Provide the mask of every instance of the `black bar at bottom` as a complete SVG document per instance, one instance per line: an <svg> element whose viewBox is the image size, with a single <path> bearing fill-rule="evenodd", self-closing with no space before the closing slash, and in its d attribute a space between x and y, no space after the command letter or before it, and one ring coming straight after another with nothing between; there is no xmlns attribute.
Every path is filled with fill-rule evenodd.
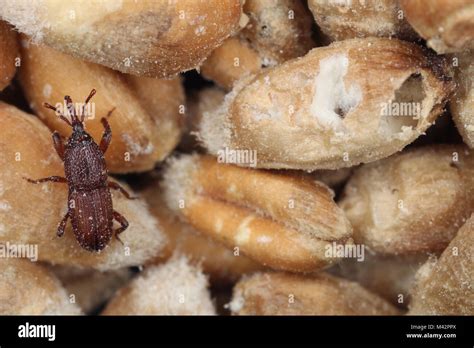
<svg viewBox="0 0 474 348"><path fill-rule="evenodd" d="M18 344L24 345L41 343L52 344L130 344L151 343L155 344L184 343L192 344L203 343L244 343L267 344L277 343L292 344L300 343L319 344L341 344L348 345L361 344L426 345L432 346L436 345L461 346L472 347L474 342L473 334L474 322L473 317L437 317L415 316L385 317L171 317L144 316L130 317L101 317L53 316L45 317L23 316L2 316L0 320L0 344L2 348ZM42 334L47 337L18 337ZM52 337L52 327L43 325L54 325L54 341Z"/></svg>

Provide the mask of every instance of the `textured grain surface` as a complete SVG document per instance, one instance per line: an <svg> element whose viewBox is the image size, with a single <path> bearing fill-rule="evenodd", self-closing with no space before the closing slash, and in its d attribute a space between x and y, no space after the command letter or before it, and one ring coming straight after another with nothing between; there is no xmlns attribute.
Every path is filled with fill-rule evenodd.
<svg viewBox="0 0 474 348"><path fill-rule="evenodd" d="M19 50L17 38L17 34L13 30L6 22L0 21L0 91L4 89L8 85L15 74L16 70L16 62L15 60L19 58Z"/></svg>
<svg viewBox="0 0 474 348"><path fill-rule="evenodd" d="M205 88L201 89L189 96L187 100L186 126L186 130L183 135L183 138L180 144L180 148L186 150L187 152L191 152L199 148L199 143L196 136L200 122L205 112L212 112L216 110L224 100L225 93L222 89L215 86Z"/></svg>
<svg viewBox="0 0 474 348"><path fill-rule="evenodd" d="M112 297L118 289L124 286L129 282L132 277L132 272L127 268L111 271L102 272L89 269L83 269L72 266L49 266L48 268L54 273L61 282L69 295L87 315L98 308L97 307Z"/></svg>
<svg viewBox="0 0 474 348"><path fill-rule="evenodd" d="M229 91L237 80L249 74L258 72L263 68L274 66L290 59L302 56L308 52L315 44L311 36L311 28L312 22L311 15L302 2L290 0L247 0L244 5L243 10L248 19L245 27L234 37L228 39L205 60L201 67L201 71L204 77L212 80Z"/></svg>
<svg viewBox="0 0 474 348"><path fill-rule="evenodd" d="M102 314L107 315L215 315L215 310L208 291L208 280L201 271L199 267L189 264L187 258L176 256L167 263L160 266L151 266L139 275L126 287L121 289L109 303Z"/></svg>
<svg viewBox="0 0 474 348"><path fill-rule="evenodd" d="M257 170L241 168L233 165L217 163L217 158L187 155L174 160L166 172L163 185L167 204L171 208L200 232L222 243L232 250L236 248L249 257L263 264L276 269L307 272L319 269L337 261L337 258L325 257L325 247L333 242L344 244L351 241L352 230L345 216L333 201L332 191L323 184L309 179Z"/></svg>
<svg viewBox="0 0 474 348"><path fill-rule="evenodd" d="M362 166L354 174L345 188L345 194L340 204L354 228L354 240L382 253L399 254L428 251L442 251L454 236L459 228L471 214L474 208L473 176L474 170L474 158L472 152L462 145L438 145L407 151L378 162Z"/></svg>
<svg viewBox="0 0 474 348"><path fill-rule="evenodd" d="M417 283L412 295L412 300L409 314L418 315L474 315L474 219L472 216L459 231L456 236L442 254L438 260L434 259L429 260L417 273Z"/></svg>
<svg viewBox="0 0 474 348"><path fill-rule="evenodd" d="M344 1L324 0L309 0L308 5L314 16L316 22L323 32L332 40L338 41L358 37L368 37L372 36L381 37L395 37L407 40L412 40L416 38L414 31L406 21L397 0Z"/></svg>
<svg viewBox="0 0 474 348"><path fill-rule="evenodd" d="M381 298L365 289L356 283L322 273L312 276L304 277L282 273L260 273L241 280L235 287L230 307L233 314L242 315L392 315L399 314L397 309Z"/></svg>
<svg viewBox="0 0 474 348"><path fill-rule="evenodd" d="M372 253L366 249L364 255L364 260L361 261L353 258L344 260L333 268L330 269L334 274L356 282L400 308L406 309L410 301L410 293L415 281L415 275L418 270L429 257L427 254L418 254L405 256L395 255L381 255Z"/></svg>
<svg viewBox="0 0 474 348"><path fill-rule="evenodd" d="M204 115L200 128L200 135L205 146L213 155L223 148L256 150L258 157L257 167L267 168L318 169L335 169L372 161L386 157L398 151L421 135L435 120L441 112L453 85L442 77L446 69L443 59L432 55L426 56L418 46L397 40L366 38L336 42L327 47L315 48L303 57L289 61L249 78L240 80L216 112ZM399 106L403 103L415 106L404 114L384 113L384 106L391 110L392 102Z"/></svg>
<svg viewBox="0 0 474 348"><path fill-rule="evenodd" d="M67 293L53 273L48 270L44 267L24 259L18 259L0 258L0 265L1 269L0 276L0 315L74 315L81 314L81 310L76 305L71 303Z"/></svg>
<svg viewBox="0 0 474 348"><path fill-rule="evenodd" d="M456 52L474 48L474 3L470 0L432 0L428 1L420 0L400 0L401 7L408 21L413 27L423 38L427 40L427 45L439 53Z"/></svg>
<svg viewBox="0 0 474 348"><path fill-rule="evenodd" d="M474 148L474 51L451 55L452 62L455 58L459 66L456 70L455 77L458 87L455 94L452 97L450 101L450 108L453 119L460 134L461 134L464 141L470 148Z"/></svg>
<svg viewBox="0 0 474 348"><path fill-rule="evenodd" d="M164 202L160 186L156 183L155 185L151 185L145 192L140 193L146 200L150 208L150 212L156 217L168 239L168 242L165 248L156 259L149 263L159 263L171 257L173 253L178 253L184 255L192 261L197 262L201 265L203 272L210 276L210 281L214 284L224 285L237 281L243 274L252 273L265 268L258 263L241 254L236 254L230 249L219 243L207 236L202 235L190 225L180 220L176 213L169 209Z"/></svg>
<svg viewBox="0 0 474 348"><path fill-rule="evenodd" d="M27 0L4 0L0 9L0 16L12 24L21 32L33 37L36 42L44 43L57 49L81 59L104 65L122 72L160 78L172 76L180 72L195 68L225 39L237 29L241 13L241 4L239 0L219 0L203 1L199 0L159 1L110 0L85 2L76 0L72 1L41 0L32 2Z"/></svg>

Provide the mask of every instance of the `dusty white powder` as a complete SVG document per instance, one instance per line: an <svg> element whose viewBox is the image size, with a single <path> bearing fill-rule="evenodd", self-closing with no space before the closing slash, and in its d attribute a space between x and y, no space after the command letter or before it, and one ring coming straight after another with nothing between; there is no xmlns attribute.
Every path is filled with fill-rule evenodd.
<svg viewBox="0 0 474 348"><path fill-rule="evenodd" d="M150 154L153 152L154 148L153 143L149 142L144 146L135 141L128 133L123 133L121 136L131 154L134 155L139 155L144 154L142 155Z"/></svg>
<svg viewBox="0 0 474 348"><path fill-rule="evenodd" d="M167 163L168 165L164 175L163 186L165 202L170 209L177 211L191 202L188 200L191 198L188 194L188 190L192 182L193 171L197 169L197 155L182 155L182 156L169 159Z"/></svg>
<svg viewBox="0 0 474 348"><path fill-rule="evenodd" d="M342 129L342 118L339 112L345 114L358 105L362 98L361 88L357 85L351 85L347 90L344 81L344 76L347 74L349 63L347 56L342 54L338 54L326 58L320 61L319 72L314 81L314 96L310 108L310 112L318 121L322 127L340 132Z"/></svg>
<svg viewBox="0 0 474 348"><path fill-rule="evenodd" d="M125 295L132 311L118 314L144 314L167 315L215 315L215 309L208 290L208 280L199 267L190 264L185 256L175 256L165 264L148 268L134 280L130 286L130 291ZM113 311L109 314L114 314Z"/></svg>

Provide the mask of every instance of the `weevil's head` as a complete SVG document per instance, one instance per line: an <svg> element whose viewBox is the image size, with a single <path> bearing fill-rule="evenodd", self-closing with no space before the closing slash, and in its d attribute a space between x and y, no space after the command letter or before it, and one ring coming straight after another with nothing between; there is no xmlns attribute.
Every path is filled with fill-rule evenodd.
<svg viewBox="0 0 474 348"><path fill-rule="evenodd" d="M47 103L44 103L44 107L54 110L59 118L65 122L73 128L73 134L80 134L84 133L87 134L84 129L84 123L85 113L86 107L92 97L95 95L96 91L95 89L92 89L89 95L86 99L79 114L77 113L72 101L71 97L67 95L64 98L66 105L68 111L70 116L70 120L64 116L64 114L57 108Z"/></svg>
<svg viewBox="0 0 474 348"><path fill-rule="evenodd" d="M86 132L83 126L84 125L77 123L79 124L74 124L72 125L73 131L68 140L68 145L71 145L80 143L85 142L89 142L93 140L91 136Z"/></svg>

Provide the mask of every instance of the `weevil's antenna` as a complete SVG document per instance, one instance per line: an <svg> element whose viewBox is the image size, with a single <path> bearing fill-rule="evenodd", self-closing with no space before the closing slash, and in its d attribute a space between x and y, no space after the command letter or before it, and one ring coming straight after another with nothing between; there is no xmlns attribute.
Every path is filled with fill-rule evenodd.
<svg viewBox="0 0 474 348"><path fill-rule="evenodd" d="M70 126L72 127L72 125L70 121L60 112L58 112L58 110L57 108L53 106L48 103L44 103L43 106L46 108L54 110L56 113L60 113L59 114L59 118L65 122Z"/></svg>
<svg viewBox="0 0 474 348"><path fill-rule="evenodd" d="M72 125L73 124L81 123L79 119L76 114L76 113L72 100L70 96L66 95L64 98L66 102L66 105L72 121Z"/></svg>
<svg viewBox="0 0 474 348"><path fill-rule="evenodd" d="M85 117L85 110L87 105L91 99L96 93L96 90L94 89L92 89L89 95L86 99L84 104L82 108L81 117L81 122L83 122Z"/></svg>

